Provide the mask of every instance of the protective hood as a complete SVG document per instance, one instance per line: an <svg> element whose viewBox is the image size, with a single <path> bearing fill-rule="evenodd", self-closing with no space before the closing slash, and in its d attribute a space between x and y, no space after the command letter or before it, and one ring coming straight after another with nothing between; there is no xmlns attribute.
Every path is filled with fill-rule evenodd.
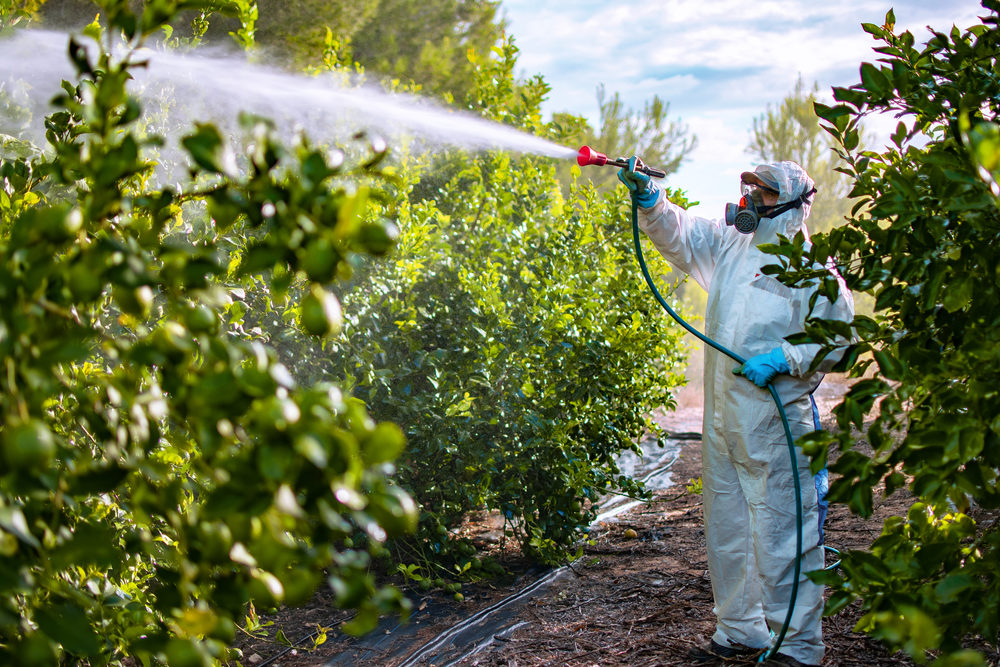
<svg viewBox="0 0 1000 667"><path fill-rule="evenodd" d="M776 163L759 165L753 171L766 181L777 184L779 189L778 205L789 202L814 189L814 182L800 165L789 160ZM761 219L760 224L754 235L755 244L767 243L776 241L778 233L791 239L800 229L808 239L808 231L804 224L809 215L813 194L800 207L791 209L773 218Z"/></svg>

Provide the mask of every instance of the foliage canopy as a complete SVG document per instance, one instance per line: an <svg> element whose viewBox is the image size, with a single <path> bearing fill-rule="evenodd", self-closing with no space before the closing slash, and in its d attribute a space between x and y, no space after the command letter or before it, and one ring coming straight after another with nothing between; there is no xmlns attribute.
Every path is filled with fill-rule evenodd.
<svg viewBox="0 0 1000 667"><path fill-rule="evenodd" d="M503 40L504 26L498 14L499 0L258 0L231 0L204 4L211 10L193 8L190 3L172 3L181 12L170 21L168 31L186 38L195 37L215 42L229 42L232 34L241 46L260 48L267 59L289 65L293 69L322 65L324 52L333 51L340 64L357 64L379 78L398 80L403 86L414 86L439 98L462 101L475 85L474 66L469 53L485 55ZM36 13L47 26L79 29L91 22L103 3L96 0L33 0L22 8Z"/></svg>
<svg viewBox="0 0 1000 667"><path fill-rule="evenodd" d="M378 250L364 233L367 192L383 180L371 164L351 164L304 141L287 148L276 141L266 121L248 117L244 124L255 141L234 160L215 127L200 124L183 139L192 178L178 187L154 187L147 153L161 142L139 127L141 109L126 89L139 44L172 16L159 2L135 15L125 3L105 3L106 30L94 25L68 49L79 78L65 84L46 123L48 151L24 157L0 156L0 354L4 369L0 383L0 660L12 664L50 664L60 652L68 661L108 662L126 654L183 665L225 658L237 621L249 601L266 607L307 599L324 579L335 590L339 605L360 610L347 629L363 633L382 613L406 608L398 591L378 588L368 566L389 535L413 528L417 512L412 500L386 477L405 440L396 425L374 423L362 404L328 382L299 384L273 350L239 333L245 290L256 283L280 293L305 272L306 245L324 238L336 251L327 275L306 280L306 292L325 306L302 326L323 334L339 326L335 295L326 286L354 254ZM123 33L130 48L113 57L110 46Z"/></svg>
<svg viewBox="0 0 1000 667"><path fill-rule="evenodd" d="M859 379L835 411L841 431L808 436L803 445L821 468L831 443L842 452L829 469L837 475L828 498L867 516L873 509L873 491L883 483L887 494L907 485L918 499L906 518L889 519L870 553L852 552L844 556L842 573L817 576L835 589L827 610L833 612L860 597L867 613L858 626L909 652L916 661L926 661L933 651L942 651L941 664L982 664L982 657L962 649L962 638L974 632L995 646L1000 626L1000 531L995 516L1000 503L1000 401L998 397L1000 282L997 275L1000 221L1000 106L1000 34L997 1L985 0L989 16L967 30L936 31L924 45L917 45L911 32L896 32L891 10L882 25L863 25L880 44L878 64L862 63L858 85L834 89L835 105L814 105L844 160L841 170L852 179L853 215L845 226L814 237L811 249L795 238L771 249L780 256L782 280L796 285L819 281L820 291L837 289L814 268L832 258L850 287L875 297L875 317L858 316L852 325L858 337L841 365ZM882 153L859 148L862 119L875 112L890 112L900 117L890 145ZM852 331L834 322L813 321L799 340L827 343ZM859 436L872 446L869 454L853 446ZM865 415L874 409L875 420L861 436Z"/></svg>

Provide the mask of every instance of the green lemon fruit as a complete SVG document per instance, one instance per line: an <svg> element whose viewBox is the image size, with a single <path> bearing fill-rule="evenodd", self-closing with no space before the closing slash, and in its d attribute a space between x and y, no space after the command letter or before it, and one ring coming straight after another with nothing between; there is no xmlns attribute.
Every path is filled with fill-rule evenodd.
<svg viewBox="0 0 1000 667"><path fill-rule="evenodd" d="M378 223L365 223L359 228L358 235L361 244L370 252L375 255L383 255L395 246L396 240L398 236L398 228L392 222L386 221Z"/></svg>
<svg viewBox="0 0 1000 667"><path fill-rule="evenodd" d="M209 636L227 643L232 643L235 638L237 630L234 621L227 617L218 617L218 621Z"/></svg>
<svg viewBox="0 0 1000 667"><path fill-rule="evenodd" d="M71 293L75 299L82 301L89 301L96 298L102 291L104 287L104 282L102 278L95 269L83 263L77 263L69 269L67 283Z"/></svg>
<svg viewBox="0 0 1000 667"><path fill-rule="evenodd" d="M153 300L153 293L151 288L147 285L140 286L136 288L128 288L117 284L113 289L113 295L121 310L125 313L139 318L143 318L149 315Z"/></svg>
<svg viewBox="0 0 1000 667"><path fill-rule="evenodd" d="M319 573L307 572L300 572L291 571L288 576L284 579L283 583L285 591L283 602L290 606L294 606L303 604L311 599L321 582L321 576Z"/></svg>
<svg viewBox="0 0 1000 667"><path fill-rule="evenodd" d="M328 239L318 239L310 244L306 249L302 261L301 268L312 281L323 283L331 281L335 275L340 256L333 244Z"/></svg>
<svg viewBox="0 0 1000 667"><path fill-rule="evenodd" d="M310 334L323 337L339 333L342 327L342 314L339 302L335 296L318 285L314 285L301 303L300 323L304 330Z"/></svg>
<svg viewBox="0 0 1000 667"><path fill-rule="evenodd" d="M233 544L232 532L228 525L220 521L200 523L196 528L197 544L207 562L215 564L227 563L229 559L229 554Z"/></svg>
<svg viewBox="0 0 1000 667"><path fill-rule="evenodd" d="M218 323L218 319L214 311L208 306L204 304L197 304L184 311L184 322L190 331L197 333L212 332L216 330Z"/></svg>

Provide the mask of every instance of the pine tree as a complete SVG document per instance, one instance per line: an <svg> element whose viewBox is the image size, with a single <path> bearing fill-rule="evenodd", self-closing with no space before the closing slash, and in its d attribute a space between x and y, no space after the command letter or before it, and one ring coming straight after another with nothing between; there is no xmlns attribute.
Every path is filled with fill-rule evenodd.
<svg viewBox="0 0 1000 667"><path fill-rule="evenodd" d="M852 205L847 197L850 187L848 178L835 170L839 158L833 153L829 135L822 130L813 106L817 99L818 85L814 84L811 90L807 90L801 76L793 91L776 106L768 105L766 112L755 118L747 151L755 160L764 163L790 160L800 164L815 181L817 191L809 220L810 232L827 231L842 224Z"/></svg>

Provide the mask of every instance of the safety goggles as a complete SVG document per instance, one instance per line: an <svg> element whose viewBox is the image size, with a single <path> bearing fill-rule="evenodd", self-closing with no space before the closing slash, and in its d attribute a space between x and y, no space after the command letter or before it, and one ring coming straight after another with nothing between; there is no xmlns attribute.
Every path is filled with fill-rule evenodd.
<svg viewBox="0 0 1000 667"><path fill-rule="evenodd" d="M748 208L752 201L754 209L760 210L768 207L764 203L763 192L765 192L777 195L778 191L761 185L748 183L741 183L741 192L742 196L738 206L742 209Z"/></svg>

